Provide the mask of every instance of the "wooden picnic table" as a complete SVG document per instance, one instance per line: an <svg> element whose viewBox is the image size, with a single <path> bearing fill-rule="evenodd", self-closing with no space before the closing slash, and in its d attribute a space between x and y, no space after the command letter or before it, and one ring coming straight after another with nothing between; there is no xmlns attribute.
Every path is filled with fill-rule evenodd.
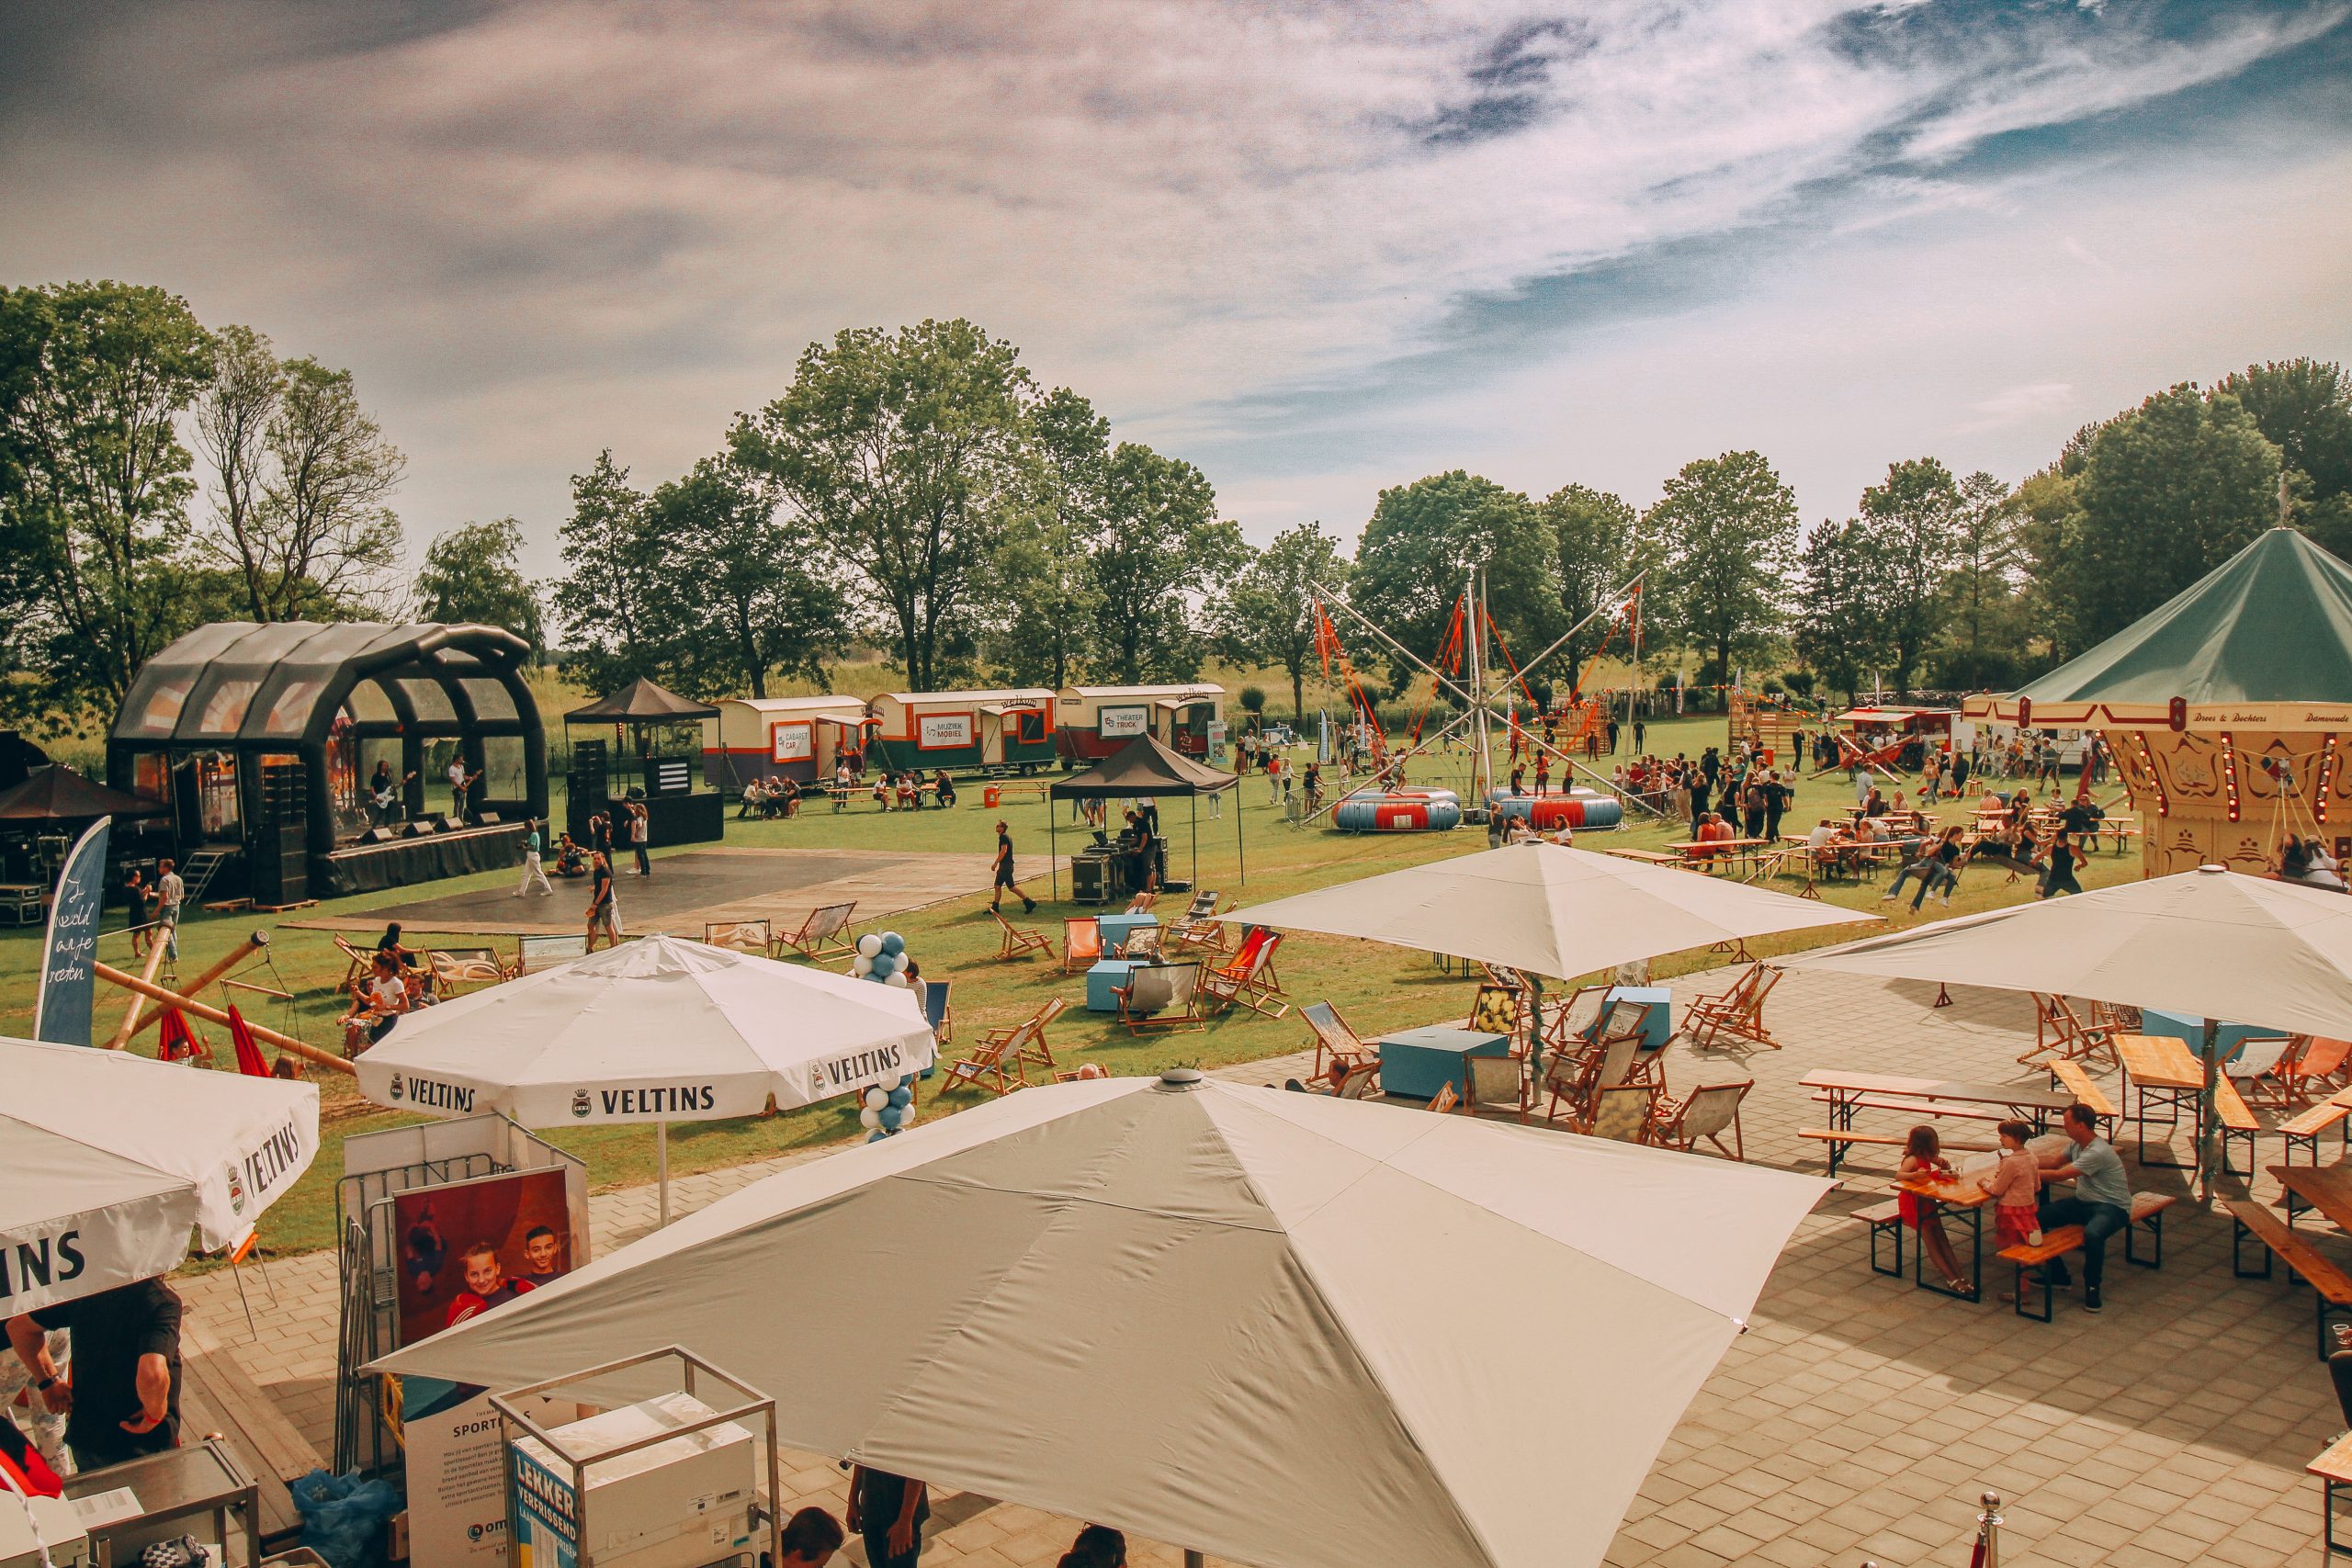
<svg viewBox="0 0 2352 1568"><path fill-rule="evenodd" d="M2298 1199L2302 1208L2315 1209L2340 1230L2352 1234L2352 1167L2341 1163L2328 1166L2303 1166L2272 1165L2265 1168L2271 1176L2279 1180L2288 1194L2287 1215L2290 1228L2300 1213Z"/></svg>
<svg viewBox="0 0 2352 1568"><path fill-rule="evenodd" d="M1894 1184L1896 1190L1933 1202L1952 1213L1968 1230L1970 1240L1969 1292L1953 1292L1928 1277L1924 1265L1926 1247L1914 1246L1914 1287L1973 1303L1982 1301L1984 1209L1993 1201L1993 1196L1973 1180L1926 1176L1898 1179Z"/></svg>
<svg viewBox="0 0 2352 1568"><path fill-rule="evenodd" d="M2165 1112L2167 1134L2179 1126L2183 1106L2188 1109L2195 1139L2201 1146L2203 1070L2198 1056L2177 1037L2119 1033L2111 1038L2125 1081L2125 1119L2134 1123L2139 1142L2138 1158L2143 1166L2162 1168L2188 1168L2193 1162L2150 1157L2148 1133L2152 1105Z"/></svg>
<svg viewBox="0 0 2352 1568"><path fill-rule="evenodd" d="M1716 866L1730 866L1740 870L1745 877L1752 879L1758 870L1763 858L1758 852L1770 845L1771 840L1760 838L1735 838L1707 841L1689 840L1670 843L1665 848L1680 854L1685 864L1712 872Z"/></svg>
<svg viewBox="0 0 2352 1568"><path fill-rule="evenodd" d="M1804 1075L1799 1083L1828 1104L1830 1126L1826 1136L1813 1135L1827 1145L1832 1176L1854 1142L1893 1142L1865 1135L1843 1140L1834 1134L1852 1132L1854 1113L1861 1110L1891 1110L1924 1117L1953 1115L1986 1120L1988 1108L2030 1122L2038 1132L2046 1131L2050 1119L2073 1102L2071 1095L2019 1085L2001 1085L1883 1074L1817 1070Z"/></svg>

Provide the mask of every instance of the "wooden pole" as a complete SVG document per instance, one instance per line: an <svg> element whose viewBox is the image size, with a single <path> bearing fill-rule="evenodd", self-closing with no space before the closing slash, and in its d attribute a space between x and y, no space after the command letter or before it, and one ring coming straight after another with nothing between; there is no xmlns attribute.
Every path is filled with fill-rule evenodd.
<svg viewBox="0 0 2352 1568"><path fill-rule="evenodd" d="M94 963L94 972L98 977L206 1021L224 1025L230 1021L227 1013L102 963ZM356 1077L356 1066L341 1058L249 1021L246 1026L254 1037L309 1060Z"/></svg>
<svg viewBox="0 0 2352 1568"><path fill-rule="evenodd" d="M106 1044L108 1050L119 1050L127 1044L135 1032L134 1025L139 1015L141 998L135 994L131 998L118 1030ZM159 937L151 946L141 978L150 984L153 984L156 974L165 952L165 942Z"/></svg>
<svg viewBox="0 0 2352 1568"><path fill-rule="evenodd" d="M267 946L268 937L266 931L255 931L229 953L182 987L180 994L191 997L199 995L204 988L219 980L244 960ZM118 1048L138 1034L157 1024L165 1013L175 1010L172 1004L153 1007L130 1027L127 1036L119 1037L114 1043ZM134 1009L140 999L134 996ZM152 980L152 973L144 977Z"/></svg>

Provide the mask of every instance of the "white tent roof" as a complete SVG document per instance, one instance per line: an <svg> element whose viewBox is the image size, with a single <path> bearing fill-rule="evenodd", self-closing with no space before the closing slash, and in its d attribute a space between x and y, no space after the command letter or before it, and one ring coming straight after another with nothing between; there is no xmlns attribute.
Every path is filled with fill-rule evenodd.
<svg viewBox="0 0 2352 1568"><path fill-rule="evenodd" d="M393 1108L453 1115L501 1111L526 1127L723 1119L758 1113L770 1095L787 1109L898 1078L932 1064L936 1044L910 990L656 934L411 1013L357 1062L360 1089L370 1100Z"/></svg>
<svg viewBox="0 0 2352 1568"><path fill-rule="evenodd" d="M96 1048L0 1038L0 1316L5 1316L160 1275L185 1261L192 1228L207 1251L232 1247L310 1165L318 1145L318 1091L316 1086L199 1069Z"/></svg>
<svg viewBox="0 0 2352 1568"><path fill-rule="evenodd" d="M2333 1038L2352 1036L2352 899L2340 893L2209 867L1944 921L1781 960L1780 966L2082 997Z"/></svg>
<svg viewBox="0 0 2352 1568"><path fill-rule="evenodd" d="M1376 1563L1596 1564L1673 1426L1742 1325L1790 1232L1831 1182L1741 1165L1553 1133L1241 1086L1125 1078L1044 1087L771 1177L509 1306L388 1357L385 1369L511 1387L676 1343L774 1394L785 1443L1195 1547L1240 1562L1334 1568ZM624 1376L590 1392L615 1399L644 1394Z"/></svg>
<svg viewBox="0 0 2352 1568"><path fill-rule="evenodd" d="M1775 932L1876 920L1875 916L1750 886L1724 878L1545 843L1523 843L1428 863L1232 911L1221 919L1282 930L1348 936L1505 965L1560 979L1635 960Z"/></svg>

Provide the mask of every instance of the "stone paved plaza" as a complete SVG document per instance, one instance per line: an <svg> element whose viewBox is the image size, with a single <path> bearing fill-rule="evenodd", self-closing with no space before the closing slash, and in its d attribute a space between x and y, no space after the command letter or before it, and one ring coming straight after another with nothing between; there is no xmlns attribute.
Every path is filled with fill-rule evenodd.
<svg viewBox="0 0 2352 1568"><path fill-rule="evenodd" d="M2064 1293L2052 1325L2021 1320L1991 1298L1973 1307L1868 1271L1862 1229L1847 1215L1883 1198L1893 1150L1860 1149L1845 1179L1799 1227L1765 1290L1753 1321L1684 1416L1625 1519L1608 1560L1623 1568L1709 1568L1729 1562L1965 1566L1979 1493L1991 1488L2006 1498L2005 1565L2219 1563L2241 1567L2319 1561L2319 1484L2301 1471L2340 1426L2313 1341L2312 1298L2283 1269L2268 1282L2231 1277L2228 1223L2183 1201L2170 1212L2162 1271L2127 1267L2111 1247L2106 1312L2092 1316ZM1678 1041L1667 1062L1671 1086L1752 1077L1744 1125L1749 1160L1818 1173L1822 1148L1795 1135L1825 1118L1796 1080L1816 1066L2046 1085L2014 1058L2032 1042L2032 1005L2022 996L1955 992L1955 1006L1933 1009L1934 987L1791 973L1773 994L1767 1014L1786 1050L1694 1052ZM260 1335L250 1334L231 1278L219 1271L183 1285L202 1337L228 1348L323 1452L335 1337L333 1255L318 1253L244 1274ZM925 1568L1052 1565L1077 1525L1010 1504L943 1496ZM604 1253L651 1227L655 1193L640 1187L594 1199L594 1240ZM673 1203L688 1210L786 1164L778 1160L677 1181ZM787 1483L803 1499L840 1504L846 1477L827 1461L801 1456ZM1610 1356L1611 1348L1546 1342L1540 1325L1497 1324L1496 1332L1528 1336L1532 1353L1577 1359ZM1275 1081L1302 1064L1290 1058L1223 1070L1240 1081ZM1729 983L1730 970L1676 982L1677 1003ZM2183 1192L2181 1173L2134 1168L2134 1186ZM1177 1562L1176 1552L1136 1543L1138 1562ZM1883 1112L1864 1129L1901 1132L1900 1120ZM2278 1141L2264 1138L2262 1159L2278 1159ZM1351 1019L1368 1035L1380 1019Z"/></svg>

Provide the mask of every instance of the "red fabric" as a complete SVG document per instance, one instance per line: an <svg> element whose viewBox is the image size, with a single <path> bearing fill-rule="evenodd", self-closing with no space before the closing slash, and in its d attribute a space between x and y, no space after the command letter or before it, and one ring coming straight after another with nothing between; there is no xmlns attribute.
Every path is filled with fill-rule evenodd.
<svg viewBox="0 0 2352 1568"><path fill-rule="evenodd" d="M158 1059L166 1062L175 1062L191 1059L201 1053L201 1044L191 1030L183 1013L175 1007L164 1012L159 1025Z"/></svg>
<svg viewBox="0 0 2352 1568"><path fill-rule="evenodd" d="M0 1491L10 1490L10 1480L26 1495L58 1498L62 1496L62 1480L11 1419L0 1414L0 1472L6 1472L6 1479L0 1479Z"/></svg>
<svg viewBox="0 0 2352 1568"><path fill-rule="evenodd" d="M240 1073L248 1076L266 1077L272 1075L248 1026L235 1005L228 1007L229 1026Z"/></svg>
<svg viewBox="0 0 2352 1568"><path fill-rule="evenodd" d="M1996 1232L1997 1247L2026 1244L2032 1232L2039 1227L2038 1211L2034 1206L2000 1204L1996 1207Z"/></svg>

